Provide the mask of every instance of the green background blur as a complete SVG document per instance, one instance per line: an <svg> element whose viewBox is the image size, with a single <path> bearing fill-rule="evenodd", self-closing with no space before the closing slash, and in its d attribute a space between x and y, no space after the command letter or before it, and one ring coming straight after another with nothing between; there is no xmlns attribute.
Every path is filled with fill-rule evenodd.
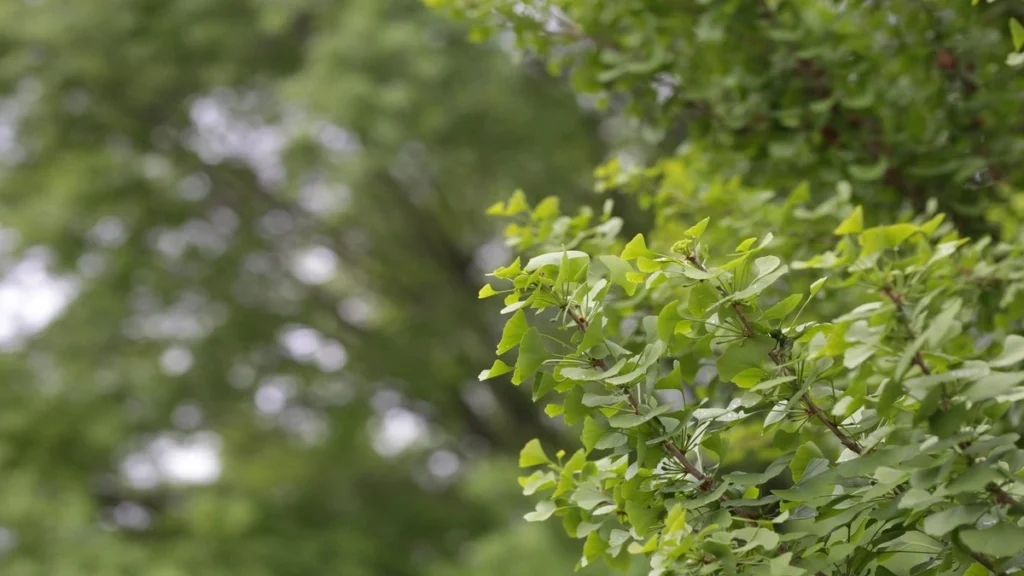
<svg viewBox="0 0 1024 576"><path fill-rule="evenodd" d="M507 381L479 384L474 375L491 361L501 319L475 297L484 273L507 259L496 224L481 217L485 207L520 186L533 197L558 193L566 204L602 201L590 195L590 173L612 141L626 137L621 127L588 114L567 88L530 61L516 65L498 44L468 45L464 32L411 0L1 0L0 5L0 569L5 576L364 575L453 575L537 576L571 573L579 548L554 525L530 525L520 519L531 503L519 495L514 458L527 438L570 447L568 436Z"/></svg>

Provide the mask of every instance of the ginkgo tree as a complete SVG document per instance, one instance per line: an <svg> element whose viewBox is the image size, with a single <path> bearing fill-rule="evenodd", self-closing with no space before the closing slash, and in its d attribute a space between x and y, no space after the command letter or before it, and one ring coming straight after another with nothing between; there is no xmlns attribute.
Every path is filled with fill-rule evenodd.
<svg viewBox="0 0 1024 576"><path fill-rule="evenodd" d="M637 557L650 564L650 574L1007 574L1024 565L1024 458L1019 435L1024 397L1024 342L1013 307L1024 281L1024 255L1019 245L964 238L942 214L927 214L878 225L841 190L821 211L798 186L763 223L768 231L800 213L818 243L777 241L771 232L727 243L731 230L705 218L680 232L674 241L649 242L640 234L624 244L617 235L622 223L609 212L562 215L551 198L531 209L520 194L490 211L508 220L507 236L524 256L495 271L480 297L502 297L507 318L494 365L479 376L481 380L511 374L511 384L532 387L534 399L579 433L583 449L551 454L536 440L526 445L520 456L523 492L540 500L526 520L559 519L569 535L583 540L580 567L601 560L625 570ZM751 438L750 427L780 455L755 471L727 464L737 442Z"/></svg>

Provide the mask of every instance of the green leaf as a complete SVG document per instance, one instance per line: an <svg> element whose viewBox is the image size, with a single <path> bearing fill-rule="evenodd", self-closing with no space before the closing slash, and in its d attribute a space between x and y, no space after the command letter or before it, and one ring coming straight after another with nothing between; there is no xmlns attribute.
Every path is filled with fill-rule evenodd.
<svg viewBox="0 0 1024 576"><path fill-rule="evenodd" d="M948 409L936 411L929 419L929 428L932 433L942 438L951 436L960 430L967 418L968 414L967 408L963 403L951 405Z"/></svg>
<svg viewBox="0 0 1024 576"><path fill-rule="evenodd" d="M814 442L808 441L798 448L793 459L789 464L790 469L794 480L798 482L805 472L809 463L815 459L823 459L824 455Z"/></svg>
<svg viewBox="0 0 1024 576"><path fill-rule="evenodd" d="M545 414L551 418L554 418L564 413L564 408L562 404L547 404L544 409Z"/></svg>
<svg viewBox="0 0 1024 576"><path fill-rule="evenodd" d="M554 502L547 500L542 500L536 506L535 511L525 514L524 519L529 522L539 522L544 521L551 517L557 508Z"/></svg>
<svg viewBox="0 0 1024 576"><path fill-rule="evenodd" d="M518 256L513 263L508 266L499 268L494 271L493 276L506 280L514 278L522 272L520 259Z"/></svg>
<svg viewBox="0 0 1024 576"><path fill-rule="evenodd" d="M663 377L656 381L655 385L655 389L662 390L666 389L673 390L683 390L683 381L680 362L678 360L673 362L673 369Z"/></svg>
<svg viewBox="0 0 1024 576"><path fill-rule="evenodd" d="M769 568L768 572L769 576L801 576L807 574L807 571L799 567L790 565L794 562L792 559L793 555L790 551L780 556L768 560Z"/></svg>
<svg viewBox="0 0 1024 576"><path fill-rule="evenodd" d="M992 573L983 565L977 562L974 562L969 566L967 570L964 574L964 576L988 576ZM972 0L975 5L980 0Z"/></svg>
<svg viewBox="0 0 1024 576"><path fill-rule="evenodd" d="M883 157L873 164L865 165L851 165L848 167L850 176L856 180L863 181L875 181L881 179L888 168L889 164L887 159Z"/></svg>
<svg viewBox="0 0 1024 576"><path fill-rule="evenodd" d="M735 550L738 553L746 552L758 547L760 547L769 552L774 552L778 545L780 540L779 535L773 531L763 527L747 527L733 532L733 537L748 541L745 545Z"/></svg>
<svg viewBox="0 0 1024 576"><path fill-rule="evenodd" d="M588 416L584 419L584 423L581 435L581 439L582 443L585 448L587 453L591 452L594 448L597 442L604 436L606 432L595 420Z"/></svg>
<svg viewBox="0 0 1024 576"><path fill-rule="evenodd" d="M520 188L514 191L507 204L504 211L504 215L514 215L524 211L528 211L529 209L525 194Z"/></svg>
<svg viewBox="0 0 1024 576"><path fill-rule="evenodd" d="M624 248L620 256L621 259L627 261L642 257L653 257L653 253L647 248L643 234L637 234Z"/></svg>
<svg viewBox="0 0 1024 576"><path fill-rule="evenodd" d="M710 218L705 218L696 224L685 231L683 235L699 240L703 234L706 229L709 222Z"/></svg>
<svg viewBox="0 0 1024 576"><path fill-rule="evenodd" d="M583 339L577 349L577 353L583 353L604 342L605 339L603 329L603 318L599 312L589 319Z"/></svg>
<svg viewBox="0 0 1024 576"><path fill-rule="evenodd" d="M542 221L547 219L556 217L559 213L559 198L555 196L548 196L539 202L532 212L531 217L533 220Z"/></svg>
<svg viewBox="0 0 1024 576"><path fill-rule="evenodd" d="M761 382L765 375L765 372L759 368L748 368L733 376L732 381L735 384L739 387L745 389L749 389Z"/></svg>
<svg viewBox="0 0 1024 576"><path fill-rule="evenodd" d="M1024 527L1017 526L1009 523L1002 523L984 530L964 530L959 533L960 538L964 545L973 551L984 555L999 558L1012 556L1024 550Z"/></svg>
<svg viewBox="0 0 1024 576"><path fill-rule="evenodd" d="M573 250L565 251L551 252L537 256L529 260L523 271L528 272L532 272L537 270L546 266L560 266L564 257L570 261L578 260L584 262L589 261L589 255L584 252Z"/></svg>
<svg viewBox="0 0 1024 576"><path fill-rule="evenodd" d="M715 278L721 275L721 270L714 272L709 272L699 269L689 262L685 262L682 267L681 273L688 278L696 280L706 280Z"/></svg>
<svg viewBox="0 0 1024 576"><path fill-rule="evenodd" d="M934 537L941 537L962 525L973 524L987 510L987 506L979 504L972 505L955 505L940 512L932 514L924 519L923 528L925 533Z"/></svg>
<svg viewBox="0 0 1024 576"><path fill-rule="evenodd" d="M876 353L879 349L877 345L871 344L858 344L847 349L843 355L843 363L844 367L851 370L857 367Z"/></svg>
<svg viewBox="0 0 1024 576"><path fill-rule="evenodd" d="M772 306L761 315L759 320L768 320L783 319L794 310L801 303L803 296L799 294L793 294Z"/></svg>
<svg viewBox="0 0 1024 576"><path fill-rule="evenodd" d="M708 282L701 282L691 288L689 298L687 305L688 310L694 317L703 318L710 309L719 301L720 297L719 293Z"/></svg>
<svg viewBox="0 0 1024 576"><path fill-rule="evenodd" d="M759 276L746 288L731 295L731 298L735 300L746 300L758 295L764 290L770 286L782 276L788 272L788 266L783 266L773 272ZM758 259L759 262L764 259Z"/></svg>
<svg viewBox="0 0 1024 576"><path fill-rule="evenodd" d="M1014 50L1019 52L1024 46L1024 26L1015 18L1009 18L1009 24Z"/></svg>
<svg viewBox="0 0 1024 576"><path fill-rule="evenodd" d="M664 342L669 343L675 333L675 327L682 319L678 311L679 300L674 300L664 306L657 316L657 328L658 338Z"/></svg>
<svg viewBox="0 0 1024 576"><path fill-rule="evenodd" d="M599 450L616 448L628 442L628 436L618 432L609 432L596 442L594 448Z"/></svg>
<svg viewBox="0 0 1024 576"><path fill-rule="evenodd" d="M512 379L512 383L518 385L522 383L540 368L549 355L543 344L539 331L535 328L530 328L521 339L519 354L515 367L515 372Z"/></svg>
<svg viewBox="0 0 1024 576"><path fill-rule="evenodd" d="M520 309L513 314L506 323L503 329L501 339L497 346L497 354L500 355L506 353L519 345L523 337L529 328L524 312Z"/></svg>
<svg viewBox="0 0 1024 576"><path fill-rule="evenodd" d="M762 334L745 339L738 344L731 345L718 359L716 363L720 380L725 381L730 381L739 373L750 368L759 368L764 360L768 358L768 354L775 346L775 340Z"/></svg>
<svg viewBox="0 0 1024 576"><path fill-rule="evenodd" d="M627 413L623 413L617 414L609 418L609 423L612 427L619 428L630 428L638 426L661 414L663 414L673 409L671 404L665 403L644 413L639 414Z"/></svg>
<svg viewBox="0 0 1024 576"><path fill-rule="evenodd" d="M747 252L751 247L757 239L756 237L750 237L741 242L734 250L735 253Z"/></svg>
<svg viewBox="0 0 1024 576"><path fill-rule="evenodd" d="M1024 337L1016 334L1012 334L1007 336L1004 342L1003 349L999 357L988 362L989 366L995 368L1006 368L1018 363L1024 359Z"/></svg>
<svg viewBox="0 0 1024 576"><path fill-rule="evenodd" d="M897 506L901 509L909 509L920 510L931 506L941 501L942 498L934 495L927 491L919 488L911 488L902 495Z"/></svg>
<svg viewBox="0 0 1024 576"><path fill-rule="evenodd" d="M621 550L617 555L613 556L606 554L605 559L611 569L624 574L628 574L631 568L633 555L625 550Z"/></svg>
<svg viewBox="0 0 1024 576"><path fill-rule="evenodd" d="M1024 372L994 372L978 379L975 383L965 390L963 394L966 399L974 401L979 401L993 398L1006 393L1013 389L1018 387L1024 380Z"/></svg>
<svg viewBox="0 0 1024 576"><path fill-rule="evenodd" d="M594 532L588 533L583 549L584 556L588 561L592 561L602 556L607 548L607 544L601 539L599 532Z"/></svg>
<svg viewBox="0 0 1024 576"><path fill-rule="evenodd" d="M792 459L791 455L785 455L770 463L763 473L733 472L725 475L724 478L731 484L742 486L757 486L768 482L778 476L784 470Z"/></svg>
<svg viewBox="0 0 1024 576"><path fill-rule="evenodd" d="M575 386L565 397L562 404L563 412L562 412L565 423L571 426L580 421L589 413L590 409L581 402L584 395L583 388L579 386Z"/></svg>
<svg viewBox="0 0 1024 576"><path fill-rule="evenodd" d="M1003 476L996 470L979 463L972 466L946 485L947 493L954 495L964 493L970 493L977 492L985 488L989 484L1003 479Z"/></svg>
<svg viewBox="0 0 1024 576"><path fill-rule="evenodd" d="M531 439L524 447L521 451L519 457L519 467L524 468L551 463L551 461L544 451L538 439Z"/></svg>
<svg viewBox="0 0 1024 576"><path fill-rule="evenodd" d="M876 227L865 230L859 235L858 240L865 256L897 247L920 230L918 226L912 224L902 223L893 225Z"/></svg>
<svg viewBox="0 0 1024 576"><path fill-rule="evenodd" d="M625 401L626 397L622 395L603 394L590 392L585 392L582 398L582 404L589 407L600 406L612 406L621 402Z"/></svg>
<svg viewBox="0 0 1024 576"><path fill-rule="evenodd" d="M628 279L627 275L635 271L630 264L617 256L609 255L602 255L598 257L599 261L607 267L609 271L609 278L612 283L621 286L629 296L633 296L637 284Z"/></svg>
<svg viewBox="0 0 1024 576"><path fill-rule="evenodd" d="M777 269L781 263L781 259L775 256L769 255L770 256L765 256L755 259L754 266L757 271L757 277L763 276Z"/></svg>
<svg viewBox="0 0 1024 576"><path fill-rule="evenodd" d="M625 509L630 523L641 538L645 537L650 528L658 521L660 515L658 511L650 508L645 505L634 500L626 501Z"/></svg>
<svg viewBox="0 0 1024 576"><path fill-rule="evenodd" d="M858 205L849 216L841 222L839 226L834 229L833 234L838 235L843 235L856 234L862 232L864 221L862 207Z"/></svg>
<svg viewBox="0 0 1024 576"><path fill-rule="evenodd" d="M490 284L486 284L478 291L478 299L483 299L499 294Z"/></svg>
<svg viewBox="0 0 1024 576"><path fill-rule="evenodd" d="M510 372L514 369L505 363L500 359L496 359L490 369L480 372L478 379L482 381L502 375Z"/></svg>
<svg viewBox="0 0 1024 576"><path fill-rule="evenodd" d="M810 298L813 298L819 291L825 283L827 281L827 277L822 277L817 280L811 284L810 289Z"/></svg>
<svg viewBox="0 0 1024 576"><path fill-rule="evenodd" d="M553 390L558 384L554 377L551 373L545 372L540 376L542 377L534 379L534 386L532 398L535 402Z"/></svg>
<svg viewBox="0 0 1024 576"><path fill-rule="evenodd" d="M783 384L796 380L796 376L787 376L779 377L763 381L754 386L751 390L757 392L770 390Z"/></svg>

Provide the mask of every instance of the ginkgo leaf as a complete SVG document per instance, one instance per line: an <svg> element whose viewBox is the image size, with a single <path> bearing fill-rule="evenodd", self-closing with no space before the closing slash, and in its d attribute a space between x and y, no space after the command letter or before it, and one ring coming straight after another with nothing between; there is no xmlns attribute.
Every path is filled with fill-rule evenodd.
<svg viewBox="0 0 1024 576"><path fill-rule="evenodd" d="M482 371L479 375L479 380L482 381L508 373L512 371L513 367L509 366L500 359L496 359L490 369Z"/></svg>
<svg viewBox="0 0 1024 576"><path fill-rule="evenodd" d="M1024 26L1015 18L1009 18L1009 26L1011 33L1011 37L1015 52L1016 51L1021 51L1024 46Z"/></svg>
<svg viewBox="0 0 1024 576"><path fill-rule="evenodd" d="M539 331L535 328L530 328L524 335L520 344L519 356L515 368L515 372L511 382L517 385L522 383L540 368L549 356L548 352L544 346Z"/></svg>
<svg viewBox="0 0 1024 576"><path fill-rule="evenodd" d="M824 458L823 454L816 444L812 442L806 442L798 448L794 458L789 464L790 469L794 480L799 481L804 474L808 466L812 460Z"/></svg>
<svg viewBox="0 0 1024 576"><path fill-rule="evenodd" d="M708 225L710 218L705 218L693 226L686 230L683 234L685 236L694 238L695 240L699 240L702 236Z"/></svg>
<svg viewBox="0 0 1024 576"><path fill-rule="evenodd" d="M1016 334L1011 334L1006 337L1001 354L996 358L988 362L989 366L993 368L1008 368L1024 360L1024 337Z"/></svg>
<svg viewBox="0 0 1024 576"><path fill-rule="evenodd" d="M547 266L559 266L562 262L563 258L570 260L581 260L585 261L589 260L589 255L584 252L575 250L552 252L540 255L530 259L522 271L531 272Z"/></svg>
<svg viewBox="0 0 1024 576"><path fill-rule="evenodd" d="M1003 522L993 527L981 530L962 530L959 535L961 540L971 551L995 558L1001 558L1013 556L1020 552L1024 551L1024 527Z"/></svg>
<svg viewBox="0 0 1024 576"><path fill-rule="evenodd" d="M529 441L520 452L519 461L519 466L523 468L551 463L551 461L544 451L539 440L535 438Z"/></svg>
<svg viewBox="0 0 1024 576"><path fill-rule="evenodd" d="M761 315L760 320L772 320L785 318L789 314L802 302L803 296L799 294L793 294L772 306Z"/></svg>
<svg viewBox="0 0 1024 576"><path fill-rule="evenodd" d="M636 283L628 279L628 275L634 271L631 265L623 259L612 255L602 255L597 258L608 269L611 282L622 287L628 295L632 296L636 288Z"/></svg>
<svg viewBox="0 0 1024 576"><path fill-rule="evenodd" d="M624 248L620 256L621 259L627 261L642 257L652 257L653 255L651 251L647 248L643 234L637 234Z"/></svg>
<svg viewBox="0 0 1024 576"><path fill-rule="evenodd" d="M864 223L862 206L857 206L852 213L837 226L833 232L836 235L843 235L856 234L862 232Z"/></svg>
<svg viewBox="0 0 1024 576"><path fill-rule="evenodd" d="M501 339L497 346L497 354L500 355L511 350L519 345L523 337L529 328L524 312L520 309L515 312L509 319L504 326Z"/></svg>

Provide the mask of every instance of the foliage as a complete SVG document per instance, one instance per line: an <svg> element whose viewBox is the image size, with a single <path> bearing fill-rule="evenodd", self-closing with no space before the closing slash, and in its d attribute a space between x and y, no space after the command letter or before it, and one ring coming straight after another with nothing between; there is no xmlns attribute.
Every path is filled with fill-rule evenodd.
<svg viewBox="0 0 1024 576"><path fill-rule="evenodd" d="M577 233L566 216L527 206L511 229L513 243L535 236L531 258L494 271L493 293L502 294L508 319L499 354L519 346L516 362L497 362L498 372L515 368L514 382L531 385L535 398L579 432L584 449L550 454L534 439L522 451L519 464L533 472L519 480L526 494L543 495L528 521L559 517L568 534L584 540L581 567L602 559L615 567L628 568L634 555L648 558L652 574L920 574L1005 573L1024 564L1024 454L1018 433L1024 414L1024 345L1017 311L1024 259L1021 246L964 239L942 214L875 226L840 193L825 207L810 208L799 190L764 219L785 232L798 214L820 214L805 228L831 231L827 250L806 242L776 242L770 232L738 242L731 229L703 219L669 240L649 244L641 234L623 245L606 231L617 227L614 217ZM752 424L782 455L756 470L730 470L730 456L748 436Z"/></svg>
<svg viewBox="0 0 1024 576"><path fill-rule="evenodd" d="M976 235L998 231L1009 238L1019 234L1024 173L1018 160L1024 143L1019 111L1024 76L1004 63L1020 64L1018 21L1024 20L1020 3L916 0L894 3L799 0L669 2L662 0L627 0L605 3L576 0L428 0L431 4L472 23L479 37L511 31L522 53L543 58L552 72L570 75L575 88L607 109L641 120L655 148L633 147L605 169L613 173L672 154L681 142L704 155L720 176L740 175L752 186L770 189L791 188L795 178L806 179L815 192L825 193L844 177L854 183L858 200L868 213L898 209L905 202L922 211L932 197L964 233Z"/></svg>
<svg viewBox="0 0 1024 576"><path fill-rule="evenodd" d="M431 0L427 3L471 23L478 39L500 34L513 38L522 56L541 58L553 74L565 74L598 108L627 119L645 133L595 170L597 191L622 191L650 211L651 227L624 243L617 238L624 225L606 208L601 216L552 214L550 199L532 207L514 199L490 211L513 219L505 233L521 258L498 270L480 297L501 296L508 319L495 362L481 379L507 372L580 436L584 449L565 453L531 440L521 452L524 493L543 495L528 521L559 517L568 534L584 541L581 567L602 559L619 569L644 556L652 574L1005 574L1024 565L1022 404L1021 269L1022 134L1019 125L1019 2L823 2L806 0L697 2L541 0Z"/></svg>

